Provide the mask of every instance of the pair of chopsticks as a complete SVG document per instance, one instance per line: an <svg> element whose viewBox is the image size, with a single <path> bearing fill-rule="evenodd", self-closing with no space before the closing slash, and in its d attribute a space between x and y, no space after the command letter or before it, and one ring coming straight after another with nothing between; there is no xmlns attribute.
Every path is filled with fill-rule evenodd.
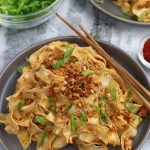
<svg viewBox="0 0 150 150"><path fill-rule="evenodd" d="M134 78L128 71L119 64L105 52L105 51L95 39L80 25L79 26L83 33L82 33L66 20L61 16L57 13L55 14L69 27L78 35L88 44L94 49L96 50L98 54L99 54L106 59L106 60L120 75L134 90L143 101L145 105L150 111L150 91L149 91Z"/></svg>

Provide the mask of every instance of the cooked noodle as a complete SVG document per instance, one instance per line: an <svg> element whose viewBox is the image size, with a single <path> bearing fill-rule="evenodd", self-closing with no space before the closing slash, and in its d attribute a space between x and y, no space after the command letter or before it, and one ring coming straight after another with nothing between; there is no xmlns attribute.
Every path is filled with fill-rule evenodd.
<svg viewBox="0 0 150 150"><path fill-rule="evenodd" d="M5 129L7 133L16 135L22 146L25 150L30 145L32 141L37 141L37 150L49 150L60 149L69 144L77 144L80 150L107 150L109 145L116 146L120 146L122 150L132 150L132 138L136 136L137 128L141 121L141 116L146 116L147 111L142 102L134 92L124 81L114 69L109 66L104 58L99 55L90 47L79 47L78 45L57 41L58 42L53 42L43 47L34 53L29 58L29 64L23 68L23 72L20 78L18 79L15 93L7 98L9 111L8 114L0 114L0 122L5 124Z"/></svg>
<svg viewBox="0 0 150 150"><path fill-rule="evenodd" d="M150 22L150 0L114 0L115 4L119 6L125 14L127 14L131 16L136 16L138 21Z"/></svg>

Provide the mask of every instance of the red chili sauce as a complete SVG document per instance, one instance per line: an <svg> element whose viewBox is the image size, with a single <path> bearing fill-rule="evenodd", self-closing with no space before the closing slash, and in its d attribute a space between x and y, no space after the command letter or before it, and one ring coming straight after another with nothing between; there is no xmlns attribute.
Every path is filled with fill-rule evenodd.
<svg viewBox="0 0 150 150"><path fill-rule="evenodd" d="M145 60L150 63L150 37L145 43L143 49L143 55Z"/></svg>

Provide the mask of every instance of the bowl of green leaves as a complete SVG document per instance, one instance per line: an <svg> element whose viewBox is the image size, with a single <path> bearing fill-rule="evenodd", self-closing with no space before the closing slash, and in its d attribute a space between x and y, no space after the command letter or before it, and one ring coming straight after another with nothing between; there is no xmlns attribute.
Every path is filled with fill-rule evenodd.
<svg viewBox="0 0 150 150"><path fill-rule="evenodd" d="M41 24L46 21L54 14L61 4L63 0L0 0L0 25L10 28L21 29L30 28L38 25Z"/></svg>

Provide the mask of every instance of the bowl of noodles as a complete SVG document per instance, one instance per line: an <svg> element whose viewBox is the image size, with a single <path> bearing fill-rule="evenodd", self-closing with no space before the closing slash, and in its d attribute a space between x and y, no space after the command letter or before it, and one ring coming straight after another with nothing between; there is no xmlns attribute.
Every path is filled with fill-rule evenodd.
<svg viewBox="0 0 150 150"><path fill-rule="evenodd" d="M133 24L138 25L150 25L150 4L149 0L114 0L90 0L90 1L93 5L95 7L102 12L116 19L124 22Z"/></svg>
<svg viewBox="0 0 150 150"><path fill-rule="evenodd" d="M129 150L133 149L137 150L142 146L148 135L150 126L150 116L147 109L131 87L127 85L117 72L109 65L104 58L96 53L92 48L87 45L78 37L59 37L61 38L50 39L37 44L25 50L13 59L2 72L0 80L0 129L0 140L2 147L6 150L19 150L23 149L32 150L54 150L58 149L69 150L118 150L116 149ZM142 68L129 56L118 48L102 41L99 42L105 50L117 61L127 69L138 80L146 87L150 88L149 82Z"/></svg>

